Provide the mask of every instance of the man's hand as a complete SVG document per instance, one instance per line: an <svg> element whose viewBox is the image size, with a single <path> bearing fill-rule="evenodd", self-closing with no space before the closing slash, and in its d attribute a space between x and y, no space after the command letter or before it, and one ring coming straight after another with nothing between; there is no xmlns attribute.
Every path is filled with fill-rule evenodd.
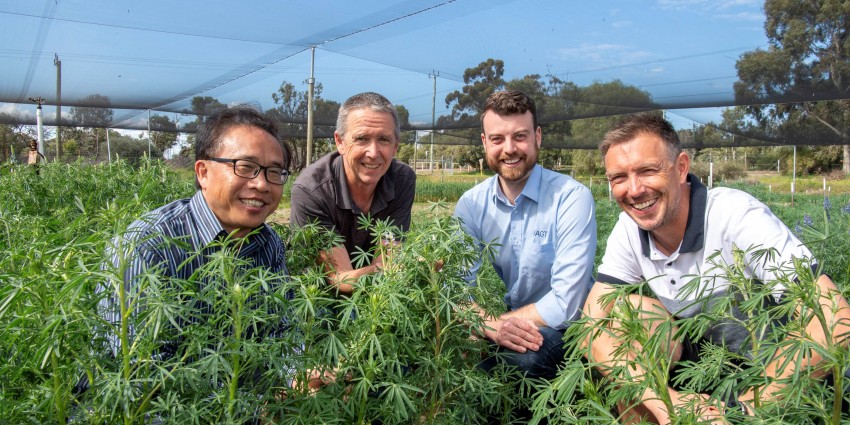
<svg viewBox="0 0 850 425"><path fill-rule="evenodd" d="M516 351L520 353L524 353L528 350L537 351L542 343L543 338L536 325L532 320L518 317L505 317L503 316L491 321L487 321L486 326L494 328L485 330L485 336L500 346Z"/></svg>
<svg viewBox="0 0 850 425"><path fill-rule="evenodd" d="M379 272L383 270L384 266L383 255L382 255L378 252L376 252L370 265L370 266L374 268L373 272Z"/></svg>
<svg viewBox="0 0 850 425"><path fill-rule="evenodd" d="M312 393L320 389L326 385L336 380L336 375L334 371L330 371L326 370L321 371L314 369L309 371L307 381L307 386Z"/></svg>

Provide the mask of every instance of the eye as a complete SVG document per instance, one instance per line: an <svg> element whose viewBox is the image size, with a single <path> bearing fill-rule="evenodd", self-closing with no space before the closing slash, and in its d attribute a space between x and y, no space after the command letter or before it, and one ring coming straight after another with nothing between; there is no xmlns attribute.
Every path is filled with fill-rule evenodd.
<svg viewBox="0 0 850 425"><path fill-rule="evenodd" d="M237 171L241 172L250 173L254 172L258 167L253 165L249 163L237 163L236 166Z"/></svg>
<svg viewBox="0 0 850 425"><path fill-rule="evenodd" d="M279 182L284 180L288 174L288 172L281 168L267 168L267 175L272 181Z"/></svg>
<svg viewBox="0 0 850 425"><path fill-rule="evenodd" d="M660 170L653 168L647 168L649 169L644 169L639 171L639 176L643 178L646 177L650 177L654 176L658 174Z"/></svg>
<svg viewBox="0 0 850 425"><path fill-rule="evenodd" d="M615 175L611 176L608 176L608 181L613 185L619 184L625 182L626 178L624 175Z"/></svg>

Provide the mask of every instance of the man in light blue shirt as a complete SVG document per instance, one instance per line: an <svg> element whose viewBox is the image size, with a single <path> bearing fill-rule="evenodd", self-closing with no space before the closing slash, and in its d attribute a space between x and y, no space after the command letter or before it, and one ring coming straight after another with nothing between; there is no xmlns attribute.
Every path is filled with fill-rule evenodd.
<svg viewBox="0 0 850 425"><path fill-rule="evenodd" d="M530 377L553 378L565 354L562 341L563 331L579 314L593 282L592 273L596 242L596 226L594 204L590 191L571 177L546 169L536 164L543 133L537 122L535 105L528 96L518 91L503 91L490 95L482 115L482 139L488 164L497 174L466 192L458 202L455 212L465 230L482 246L492 243L495 247L493 267L506 286L507 292L504 299L509 311L497 317L485 317L484 337L496 344L505 355L497 357L523 371ZM474 282L481 262L471 266L469 279ZM481 365L487 370L495 364L495 357Z"/></svg>

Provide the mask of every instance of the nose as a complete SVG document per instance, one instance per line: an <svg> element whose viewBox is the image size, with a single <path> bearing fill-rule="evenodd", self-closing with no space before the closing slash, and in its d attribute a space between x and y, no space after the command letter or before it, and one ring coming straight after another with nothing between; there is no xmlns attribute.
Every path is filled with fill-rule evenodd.
<svg viewBox="0 0 850 425"><path fill-rule="evenodd" d="M627 187L629 196L635 197L642 194L644 190L644 185L641 177L635 174L630 174L628 177Z"/></svg>
<svg viewBox="0 0 850 425"><path fill-rule="evenodd" d="M261 170L257 176L249 181L249 185L253 187L260 192L264 192L268 191L271 185L266 178L265 171L267 170Z"/></svg>
<svg viewBox="0 0 850 425"><path fill-rule="evenodd" d="M379 142L376 140L372 140L371 142L366 145L364 153L371 158L377 156L379 147Z"/></svg>
<svg viewBox="0 0 850 425"><path fill-rule="evenodd" d="M509 137L510 138L506 138L505 142L503 144L503 152L507 154L511 154L517 151L517 143L514 139Z"/></svg>

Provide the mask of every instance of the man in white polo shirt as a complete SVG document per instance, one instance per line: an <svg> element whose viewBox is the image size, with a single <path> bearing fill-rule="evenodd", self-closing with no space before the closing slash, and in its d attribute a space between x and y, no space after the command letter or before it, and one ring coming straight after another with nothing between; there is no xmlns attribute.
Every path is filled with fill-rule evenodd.
<svg viewBox="0 0 850 425"><path fill-rule="evenodd" d="M641 370L641 362L633 362L645 348L638 345L636 350L624 350L621 346L630 338L616 320L622 305L610 301L608 295L619 285L647 282L656 298L631 294L627 301L640 315L641 323L650 334L671 328L660 325L670 317L687 318L705 312L710 300L727 293L729 286L719 265L741 264L746 275L771 285L780 273L793 273L793 259L811 258L811 254L784 224L760 201L741 191L725 188L706 189L689 171L690 159L682 149L675 128L657 114L641 114L625 118L607 134L600 147L613 195L623 211L609 238L597 278L585 305L585 313L597 329L606 328L590 337L590 358L607 375L617 366L629 365L631 377L639 379L648 371ZM821 294L820 301L829 328L835 328L834 336L850 332L850 307L827 275L821 275L815 280ZM647 388L628 409L621 407L624 419L638 421L643 417L652 423L669 424L671 418L662 396ZM745 328L726 321L716 323L701 338L745 355L749 350L748 334ZM667 387L674 406L695 405L697 414L715 423L723 423L722 405L709 401L707 396L687 395ZM762 399L772 399L784 385L781 379L795 373L794 367L778 367L785 356L777 356L767 367L769 385L761 388ZM664 354L674 362L699 359L699 342L681 339L672 341ZM731 402L739 404L745 414L751 414L754 391L750 389ZM820 321L812 320L807 327L808 334L824 346L825 338ZM756 249L775 249L775 254L753 259ZM822 361L820 355L814 351L808 360L811 367ZM778 298L785 288L776 285L772 291Z"/></svg>

